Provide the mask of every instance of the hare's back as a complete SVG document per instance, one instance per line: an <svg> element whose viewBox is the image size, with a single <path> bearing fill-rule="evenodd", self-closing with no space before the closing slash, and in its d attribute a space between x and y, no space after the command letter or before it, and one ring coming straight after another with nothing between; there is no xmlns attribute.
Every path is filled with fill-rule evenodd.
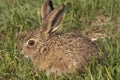
<svg viewBox="0 0 120 80"><path fill-rule="evenodd" d="M63 48L63 51L67 53L77 54L78 56L78 54L82 55L82 54L86 55L91 54L97 54L98 52L98 48L97 44L88 39L84 37L80 34L76 33L77 34L73 33L69 33L67 34L55 35L57 36L53 37L52 41L56 42L53 44L55 46L56 44L58 48L59 47Z"/></svg>

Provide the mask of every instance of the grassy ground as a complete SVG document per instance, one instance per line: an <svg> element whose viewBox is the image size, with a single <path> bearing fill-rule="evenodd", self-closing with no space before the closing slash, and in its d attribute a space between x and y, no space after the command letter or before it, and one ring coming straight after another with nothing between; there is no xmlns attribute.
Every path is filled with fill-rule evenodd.
<svg viewBox="0 0 120 80"><path fill-rule="evenodd" d="M108 55L109 56L102 61L92 61L87 70L84 74L79 73L71 75L64 75L59 78L59 80L119 80L120 78L120 26L120 1L118 0L53 0L55 7L62 4L62 3L66 4L66 15L61 28L60 28L58 32L68 32L76 30L80 31L81 33L86 34L90 32L93 32L94 30L93 28L97 27L101 31L110 36L110 38L107 38L96 41L100 44L101 49L107 51ZM49 78L45 76L44 72L35 71L33 67L33 65L30 60L24 58L20 53L19 48L25 33L30 31L37 27L41 24L40 7L44 0L0 0L0 80L52 80L56 78L54 76L50 76ZM98 23L96 24L93 26L94 23ZM97 25L100 24L102 25Z"/></svg>

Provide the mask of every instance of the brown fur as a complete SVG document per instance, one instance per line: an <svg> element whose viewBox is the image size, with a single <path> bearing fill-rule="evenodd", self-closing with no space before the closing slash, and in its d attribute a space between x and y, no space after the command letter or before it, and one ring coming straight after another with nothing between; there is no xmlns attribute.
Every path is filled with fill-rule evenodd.
<svg viewBox="0 0 120 80"><path fill-rule="evenodd" d="M85 69L90 60L91 60L92 56L97 57L98 57L99 49L97 45L81 35L82 34L76 33L72 33L58 34L54 34L55 32L59 27L58 27L61 22L62 22L64 15L64 10L65 6L63 5L55 9L51 8L51 5L47 4L52 1L48 0L46 0L43 5L42 8L46 8L47 6L47 9L42 9L43 13L42 14L42 27L39 28L30 33L25 37L23 45L23 51L24 55L30 57L33 61L34 64L37 69L45 71L47 75L51 74L60 75L63 73L72 73L76 71L76 69L80 69L80 71L85 71ZM34 42L30 42L31 39Z"/></svg>

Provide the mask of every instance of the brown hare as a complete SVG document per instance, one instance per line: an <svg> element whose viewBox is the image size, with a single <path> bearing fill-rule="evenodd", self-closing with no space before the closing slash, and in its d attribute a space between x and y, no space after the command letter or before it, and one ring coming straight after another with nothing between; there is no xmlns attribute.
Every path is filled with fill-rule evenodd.
<svg viewBox="0 0 120 80"><path fill-rule="evenodd" d="M42 6L41 11L42 19L42 23L41 27L38 28L30 33L25 37L22 49L23 55L28 57L32 59L33 63L34 64L36 69L45 71L46 75L54 74L57 75L61 75L62 73L66 73L70 74L76 71L76 69L84 72L88 63L89 63L92 57L93 56L97 58L99 53L99 49L97 45L95 43L78 33L69 33L59 34L55 34L55 31L61 26L59 26L62 21L64 17L64 15L65 5L62 5L55 9L54 8L51 0L45 0L45 1Z"/></svg>

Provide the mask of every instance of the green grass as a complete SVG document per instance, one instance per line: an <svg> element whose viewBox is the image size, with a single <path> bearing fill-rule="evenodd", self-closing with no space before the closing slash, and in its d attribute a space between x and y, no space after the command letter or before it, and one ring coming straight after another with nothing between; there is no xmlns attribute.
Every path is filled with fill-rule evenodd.
<svg viewBox="0 0 120 80"><path fill-rule="evenodd" d="M93 60L89 66L86 72L82 74L78 72L77 74L69 75L64 75L59 78L59 80L119 80L120 78L120 28L119 30L120 24L120 1L118 0L53 0L54 6L56 7L62 4L63 2L66 6L66 15L62 25L58 32L70 32L76 30L81 31L79 32L85 33L91 29L90 24L95 17L101 15L105 15L110 17L111 18L111 22L109 25L103 26L103 30L104 30L113 37L110 38L102 39L97 41L99 44L102 50L106 51L108 53L108 57L101 61L96 61ZM24 56L20 54L19 48L23 38L25 32L29 32L37 27L41 24L40 7L44 0L0 0L0 80L52 80L56 78L54 76L46 77L44 73L44 72L37 71L35 70L31 61L23 57ZM116 24L118 24L117 32L115 31L116 27ZM119 20L119 24L117 23Z"/></svg>

